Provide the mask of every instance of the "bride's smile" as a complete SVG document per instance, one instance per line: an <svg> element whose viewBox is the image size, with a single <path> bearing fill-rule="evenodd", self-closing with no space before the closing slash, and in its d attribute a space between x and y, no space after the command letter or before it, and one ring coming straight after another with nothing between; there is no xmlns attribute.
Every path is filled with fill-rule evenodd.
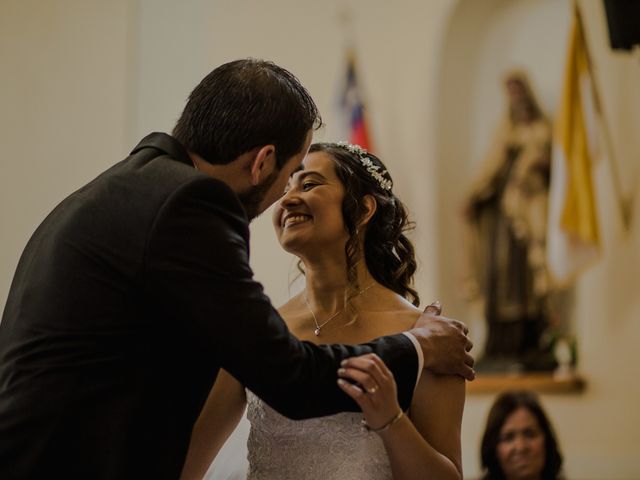
<svg viewBox="0 0 640 480"><path fill-rule="evenodd" d="M335 171L334 160L324 152L312 152L306 157L302 165L302 169L294 173L290 178L284 194L274 209L273 222L277 238L285 250L300 256L305 256L317 250L318 246L322 245L322 250L327 253L327 246L333 244L341 251L348 238L342 215L341 208L345 194L345 190Z"/></svg>
<svg viewBox="0 0 640 480"><path fill-rule="evenodd" d="M312 218L311 216L294 213L290 213L285 216L282 223L283 228L285 228L301 224L301 223L310 221Z"/></svg>

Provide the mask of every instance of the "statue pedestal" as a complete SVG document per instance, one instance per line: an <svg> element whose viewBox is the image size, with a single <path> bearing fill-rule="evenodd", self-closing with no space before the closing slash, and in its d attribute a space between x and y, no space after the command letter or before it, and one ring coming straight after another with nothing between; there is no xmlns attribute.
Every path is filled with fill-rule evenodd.
<svg viewBox="0 0 640 480"><path fill-rule="evenodd" d="M467 383L467 393L472 395L479 394L493 394L508 390L518 389L519 390L532 390L539 393L562 394L572 394L582 392L586 386L585 380L574 371L558 371L557 373L553 372L504 373L479 373L474 381Z"/></svg>

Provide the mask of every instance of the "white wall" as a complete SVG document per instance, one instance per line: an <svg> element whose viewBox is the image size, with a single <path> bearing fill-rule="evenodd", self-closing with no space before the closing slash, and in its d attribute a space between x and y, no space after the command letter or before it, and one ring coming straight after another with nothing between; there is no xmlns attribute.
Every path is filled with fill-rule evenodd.
<svg viewBox="0 0 640 480"><path fill-rule="evenodd" d="M67 195L126 154L128 63L130 7L126 0L59 0L48 2L33 0L1 0L0 6L0 144L2 151L0 165L0 308L4 307L11 280L22 248L44 216Z"/></svg>
<svg viewBox="0 0 640 480"><path fill-rule="evenodd" d="M124 155L148 130L170 130L189 92L207 71L227 60L250 56L269 58L295 72L316 99L327 123L333 122L332 108L342 68L345 33L336 19L346 4L354 11L353 30L378 153L389 165L401 196L408 203L419 226L414 238L422 265L417 284L425 301L440 296L453 316L464 314L464 306L457 297L450 253L455 253L455 236L441 235L455 209L453 193L464 183L502 105L494 75L509 61L525 53L547 63L551 73L560 67L555 42L561 42L564 14L564 1L540 0L407 0L392 4L384 0L272 0L266 3L255 0L111 0L0 1L0 143L4 152L0 165L0 301L2 307L18 257L31 232L58 201ZM640 266L639 213L635 213L634 231L625 239L615 212L609 170L605 162L598 167L597 183L605 245L604 260L582 278L577 290L577 327L580 344L580 367L588 382L587 392L576 396L543 397L559 431L570 479L640 479L639 388L634 380L636 340L640 337L640 303L634 281ZM584 0L586 22L613 128L626 188L632 188L631 177L638 171L640 96L640 65L629 56L609 52L600 0ZM279 251L267 217L253 225L252 264L276 304L288 299L289 257ZM480 434L491 397L469 396L466 407L463 432L464 464L468 479L479 474L477 455ZM442 109L442 71L474 75L475 83L463 77L448 77L461 85L446 113ZM551 74L534 79L548 107L556 96ZM457 30L454 41L469 57L447 58L451 29ZM505 34L514 41L500 56L491 56ZM462 122L443 132L451 114ZM468 9L468 21L460 20L460 9ZM525 14L533 5L540 5L535 14ZM316 139L328 139L322 131ZM518 28L509 25L518 19Z"/></svg>

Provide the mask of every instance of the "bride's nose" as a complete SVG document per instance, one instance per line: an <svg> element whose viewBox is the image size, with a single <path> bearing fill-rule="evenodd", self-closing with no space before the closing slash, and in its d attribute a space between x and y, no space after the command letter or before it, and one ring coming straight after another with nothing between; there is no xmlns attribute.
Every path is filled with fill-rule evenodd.
<svg viewBox="0 0 640 480"><path fill-rule="evenodd" d="M279 204L282 208L293 207L291 206L300 205L301 201L297 192L296 189L291 189L284 193L285 194L281 197Z"/></svg>

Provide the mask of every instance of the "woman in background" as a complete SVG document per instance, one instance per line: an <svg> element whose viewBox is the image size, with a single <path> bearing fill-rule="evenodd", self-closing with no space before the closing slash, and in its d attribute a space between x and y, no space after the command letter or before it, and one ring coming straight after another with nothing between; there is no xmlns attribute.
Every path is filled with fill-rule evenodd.
<svg viewBox="0 0 640 480"><path fill-rule="evenodd" d="M418 294L411 286L416 266L413 246L404 234L409 226L405 207L392 191L392 179L381 161L358 146L344 143L313 144L300 171L293 174L272 218L281 247L300 258L299 266L305 277L305 289L281 307L279 311L293 333L300 339L318 343L357 343L410 329L420 315ZM249 479L362 479L373 480L431 478L441 480L462 478L460 432L464 401L464 379L454 376L439 376L424 370L416 381L414 396L398 403L394 378L378 357L361 360L357 367L340 372L340 386L362 407L363 413L343 413L315 419L292 421L277 413L225 372L221 372L193 432L190 448L182 479L201 478L242 415L246 402L251 428L248 444ZM322 396L322 390L311 393ZM370 386L366 392L360 385Z"/></svg>
<svg viewBox="0 0 640 480"><path fill-rule="evenodd" d="M481 446L481 460L485 473L481 480L556 480L560 478L562 458L553 429L536 395L528 391L507 391L498 397L490 410Z"/></svg>

